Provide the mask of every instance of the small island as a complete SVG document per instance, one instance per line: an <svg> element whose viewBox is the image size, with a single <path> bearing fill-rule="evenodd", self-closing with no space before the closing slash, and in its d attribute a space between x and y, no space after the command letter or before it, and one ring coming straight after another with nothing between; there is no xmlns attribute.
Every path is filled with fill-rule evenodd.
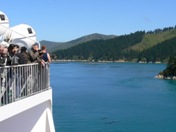
<svg viewBox="0 0 176 132"><path fill-rule="evenodd" d="M170 57L167 65L166 69L165 69L159 73L156 77L156 78L167 79L176 80L176 57Z"/></svg>

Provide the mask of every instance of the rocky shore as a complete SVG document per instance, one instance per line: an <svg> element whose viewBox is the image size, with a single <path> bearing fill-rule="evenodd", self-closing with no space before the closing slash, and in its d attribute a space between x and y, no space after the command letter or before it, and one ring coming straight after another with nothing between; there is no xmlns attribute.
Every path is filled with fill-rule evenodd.
<svg viewBox="0 0 176 132"><path fill-rule="evenodd" d="M169 80L176 80L176 76L164 76L159 74L154 77L156 78Z"/></svg>

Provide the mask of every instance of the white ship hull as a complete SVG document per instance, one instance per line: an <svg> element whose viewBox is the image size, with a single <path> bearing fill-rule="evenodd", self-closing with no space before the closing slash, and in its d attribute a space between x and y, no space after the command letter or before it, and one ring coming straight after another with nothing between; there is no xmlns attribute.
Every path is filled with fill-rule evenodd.
<svg viewBox="0 0 176 132"><path fill-rule="evenodd" d="M55 130L52 115L52 89L49 89L49 90L42 92L27 98L11 103L2 107L0 107L0 131L3 132L55 132Z"/></svg>

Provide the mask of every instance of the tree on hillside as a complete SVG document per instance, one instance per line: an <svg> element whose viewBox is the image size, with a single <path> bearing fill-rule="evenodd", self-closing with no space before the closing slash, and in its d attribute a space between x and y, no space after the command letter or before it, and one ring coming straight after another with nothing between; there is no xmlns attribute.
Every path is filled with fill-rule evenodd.
<svg viewBox="0 0 176 132"><path fill-rule="evenodd" d="M136 54L135 51L129 50L131 51L125 50L130 46L134 45L137 43L141 42L145 33L144 31L137 31L139 32L132 33L128 35L125 35L117 37L112 39L106 40L95 40L87 42L84 43L67 49L57 51L56 54L60 57L58 58L67 59L67 58L71 59L75 58L77 55L78 59L82 59L83 58L87 60L89 59L98 60L116 60L124 58L124 55L127 59L132 57L130 54L130 53L134 55Z"/></svg>
<svg viewBox="0 0 176 132"><path fill-rule="evenodd" d="M168 67L170 67L172 65L176 65L176 57L175 56L171 56L169 59L167 66Z"/></svg>
<svg viewBox="0 0 176 132"><path fill-rule="evenodd" d="M168 28L161 29L157 29L154 31L152 37L150 38L150 34L147 39L152 39L147 43L146 44L141 46L140 43L144 41L144 35L146 35L145 31L140 31L126 35L119 36L111 39L105 40L94 40L87 42L82 43L76 46L71 47L67 49L55 51L54 54L57 54L59 60L60 59L75 59L80 60L78 59L95 60L95 61L102 60L113 60L113 61L121 59L129 61L138 60L145 60L142 58L145 58L147 62L153 62L160 61L164 62L168 61L170 56L176 56L176 37L174 37L175 32L176 34L176 30L174 31L168 32L169 30L173 30L173 27L166 27ZM155 35L155 33L154 32L163 32L167 30L166 34L162 33L161 37L162 36L164 36L165 40L160 43L157 43L153 46L149 48L144 48L145 45L146 47L150 44L151 40L152 42L156 40L155 38L156 36L157 40L159 35L160 37L160 33ZM130 47L134 47L135 46L139 46L138 50L135 50ZM146 33L152 33L152 31L150 31ZM139 49L142 48L142 50ZM172 37L169 36L171 35Z"/></svg>

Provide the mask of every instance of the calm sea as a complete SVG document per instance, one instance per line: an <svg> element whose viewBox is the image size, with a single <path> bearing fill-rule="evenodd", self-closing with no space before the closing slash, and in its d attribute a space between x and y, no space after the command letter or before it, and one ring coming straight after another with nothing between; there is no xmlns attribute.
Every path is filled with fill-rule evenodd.
<svg viewBox="0 0 176 132"><path fill-rule="evenodd" d="M126 63L77 63L69 62L67 63L59 63L51 64L51 85L53 89L53 110L55 127L57 132L176 132L176 81L155 79L154 76L164 69L166 65L162 64L148 64Z"/></svg>

